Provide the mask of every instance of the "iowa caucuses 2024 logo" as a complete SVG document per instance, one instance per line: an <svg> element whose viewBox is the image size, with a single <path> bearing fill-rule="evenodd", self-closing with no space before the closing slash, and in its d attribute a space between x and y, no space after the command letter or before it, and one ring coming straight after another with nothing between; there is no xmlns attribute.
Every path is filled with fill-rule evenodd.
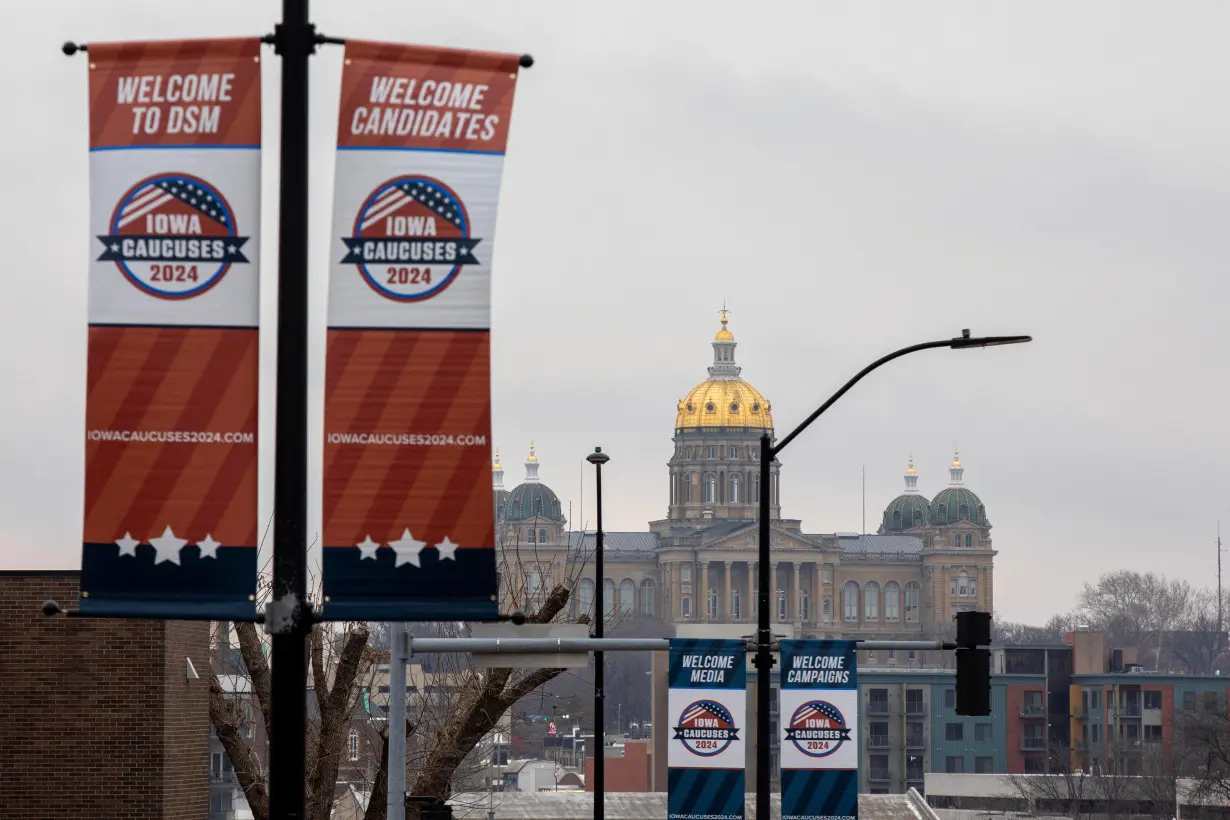
<svg viewBox="0 0 1230 820"><path fill-rule="evenodd" d="M837 751L845 741L850 740L850 731L841 712L834 706L826 701L817 700L804 703L792 715L786 733L786 740L792 742L798 750L811 757L825 757Z"/></svg>
<svg viewBox="0 0 1230 820"><path fill-rule="evenodd" d="M431 177L415 175L393 178L376 187L364 201L355 220L352 236L343 238L347 251L341 263L355 265L367 284L380 295L395 301L410 302L428 299L440 293L453 282L464 265L479 264L473 250L481 239L472 237L472 226L466 208L457 194L445 184Z"/></svg>
<svg viewBox="0 0 1230 820"><path fill-rule="evenodd" d="M233 211L220 191L203 179L184 173L161 173L138 182L124 193L111 216L107 234L98 237L105 249L98 260L114 262L122 274L136 287L147 294L166 299L186 299L200 295L219 283L233 264L249 262L241 251L248 238L240 235Z"/></svg>
<svg viewBox="0 0 1230 820"><path fill-rule="evenodd" d="M707 757L715 756L725 750L738 737L732 714L722 704L709 700L702 700L691 703L683 709L676 727L674 738L681 741L686 749L695 754Z"/></svg>

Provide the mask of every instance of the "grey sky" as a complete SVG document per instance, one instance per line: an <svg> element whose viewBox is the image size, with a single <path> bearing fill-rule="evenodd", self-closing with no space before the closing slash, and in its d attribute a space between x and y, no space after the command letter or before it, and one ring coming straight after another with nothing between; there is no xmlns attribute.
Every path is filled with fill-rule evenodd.
<svg viewBox="0 0 1230 820"><path fill-rule="evenodd" d="M770 398L782 434L866 362L902 344L959 333L1034 333L1029 347L970 352L927 352L890 366L862 384L783 454L783 505L813 533L860 529L860 464L867 468L867 524L873 531L912 450L927 494L944 487L954 442L995 527L997 609L1009 618L1036 621L1071 605L1082 581L1117 568L1163 571L1204 585L1214 581L1216 520L1230 523L1225 324L1230 118L1225 106L1230 7L1214 3L745 3L316 2L314 19L328 34L533 53L539 62L520 82L504 179L494 272L495 432L511 484L519 481L529 440L536 440L544 479L593 526L592 484L581 485L583 456L597 443L609 453L607 527L637 530L664 513L675 401L704 376L721 301L727 300L744 375ZM11 226L0 379L11 388L0 403L0 567L72 567L80 564L87 240L86 61L59 55L60 41L259 34L272 29L279 3L213 2L205 15L192 4L80 1L24 5L0 54L4 106L22 126L5 129L1 207ZM326 261L341 49L327 48L315 59L313 105L313 423L319 436ZM276 223L277 60L266 54L266 236ZM263 399L263 520L271 514L273 395ZM265 325L272 330L277 244L263 246ZM318 475L312 476L312 532L319 528ZM273 333L264 346L265 382L272 385Z"/></svg>

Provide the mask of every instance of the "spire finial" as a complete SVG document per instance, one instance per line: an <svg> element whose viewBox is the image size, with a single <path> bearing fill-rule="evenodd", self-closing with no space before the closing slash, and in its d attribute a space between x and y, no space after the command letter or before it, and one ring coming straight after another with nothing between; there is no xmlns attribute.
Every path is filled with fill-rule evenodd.
<svg viewBox="0 0 1230 820"><path fill-rule="evenodd" d="M531 440L529 450L529 454L527 458L527 463L537 463L537 458L535 452L535 445L533 440Z"/></svg>
<svg viewBox="0 0 1230 820"><path fill-rule="evenodd" d="M498 445L494 450L493 469L498 470L502 470L502 467Z"/></svg>
<svg viewBox="0 0 1230 820"><path fill-rule="evenodd" d="M911 452L908 458L908 464L907 468L906 473L913 476L917 472L915 467L913 457Z"/></svg>
<svg viewBox="0 0 1230 820"><path fill-rule="evenodd" d="M918 477L913 458L911 453L908 460L908 463L904 478L905 480L905 490L907 494L914 494L918 492L917 487Z"/></svg>
<svg viewBox="0 0 1230 820"><path fill-rule="evenodd" d="M963 482L963 468L960 461L959 454L959 450L954 444L954 453L952 462L950 468L950 485L953 486L961 485Z"/></svg>
<svg viewBox="0 0 1230 820"><path fill-rule="evenodd" d="M723 304L722 308L718 311L720 315L720 320L723 327L727 326L728 320L728 313L731 312L727 309L725 300L723 300Z"/></svg>
<svg viewBox="0 0 1230 820"><path fill-rule="evenodd" d="M525 463L526 475L526 483L534 483L540 481L538 473L539 466L537 457L535 451L534 441L530 441L530 451Z"/></svg>

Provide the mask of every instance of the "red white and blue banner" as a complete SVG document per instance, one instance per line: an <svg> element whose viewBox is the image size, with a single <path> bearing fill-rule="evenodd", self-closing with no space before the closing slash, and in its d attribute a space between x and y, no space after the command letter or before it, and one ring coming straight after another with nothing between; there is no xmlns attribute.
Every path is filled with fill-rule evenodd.
<svg viewBox="0 0 1230 820"><path fill-rule="evenodd" d="M491 503L490 288L498 200L519 64L519 56L347 40L342 81L328 311L323 486L323 616L330 620L478 620L495 618L498 604L493 508Z"/></svg>
<svg viewBox="0 0 1230 820"><path fill-rule="evenodd" d="M856 642L835 640L782 640L781 645L780 728L782 820L847 820L858 815L858 703Z"/></svg>
<svg viewBox="0 0 1230 820"><path fill-rule="evenodd" d="M747 711L746 690L747 642L739 640L696 639L670 639L668 714L670 718L668 756L668 817L674 820L742 820L745 816L745 720Z"/></svg>
<svg viewBox="0 0 1230 820"><path fill-rule="evenodd" d="M88 613L173 618L251 618L255 606L257 546L257 456L261 97L259 39L237 39L89 44L90 238L84 523L80 610Z"/></svg>

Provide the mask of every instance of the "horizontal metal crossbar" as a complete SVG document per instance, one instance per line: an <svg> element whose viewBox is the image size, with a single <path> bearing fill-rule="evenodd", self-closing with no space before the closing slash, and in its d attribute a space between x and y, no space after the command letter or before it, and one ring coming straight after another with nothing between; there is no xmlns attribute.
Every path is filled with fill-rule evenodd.
<svg viewBox="0 0 1230 820"><path fill-rule="evenodd" d="M669 640L653 638L419 638L409 637L409 653L459 653L492 654L509 653L524 654L529 653L556 654L601 651L665 651L669 649ZM956 644L939 641L893 641L861 640L856 642L860 650L910 650L927 651L956 649ZM756 651L755 640L747 639L747 652ZM774 642L773 651L779 650L780 645Z"/></svg>

